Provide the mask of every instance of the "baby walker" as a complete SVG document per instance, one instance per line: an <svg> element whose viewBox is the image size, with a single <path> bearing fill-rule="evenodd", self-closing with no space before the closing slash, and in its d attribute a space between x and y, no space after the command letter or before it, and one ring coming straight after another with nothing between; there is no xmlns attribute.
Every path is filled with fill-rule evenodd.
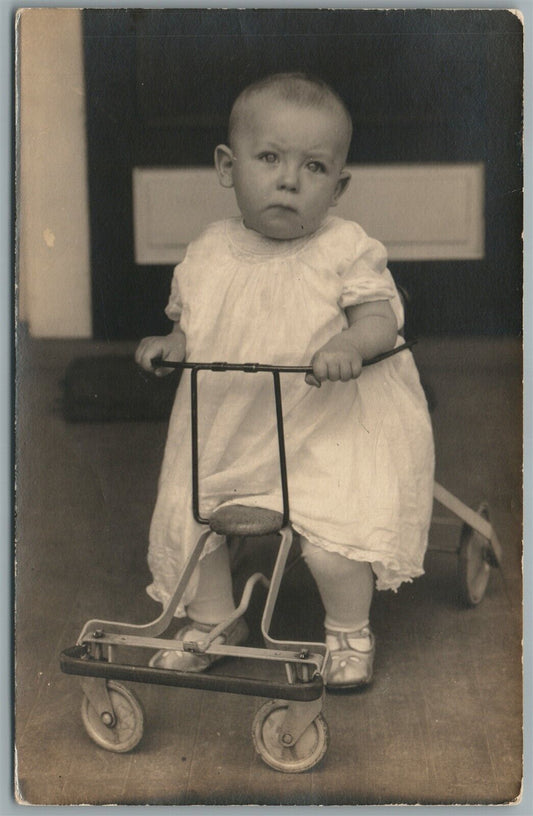
<svg viewBox="0 0 533 816"><path fill-rule="evenodd" d="M258 711L253 721L252 732L255 749L267 765L281 772L296 773L311 769L324 757L328 746L328 728L322 713L325 677L330 654L325 643L282 641L272 638L269 633L274 609L292 541L283 422L280 373L308 373L311 367L216 363L173 363L159 359L153 361L154 367L191 368L191 421L193 514L197 522L206 526L185 566L170 600L160 616L148 624L139 625L95 619L85 622L75 646L62 651L60 662L62 672L82 676L82 719L85 729L94 742L106 750L122 753L132 750L141 740L144 724L143 708L131 690L118 681L129 681L242 694L270 698ZM198 374L199 370L258 372L270 372L273 376L283 512L237 505L221 506L205 519L200 512L198 461ZM181 642L160 636L167 631L211 531L229 537L254 537L279 534L280 543L271 578L256 572L247 580L237 609L199 642ZM501 550L484 505L477 514L436 483L434 497L464 522L458 549L458 570L461 595L467 604L475 605L482 599L488 582L490 567L500 565ZM120 648L137 647L150 652L162 650L268 661L284 665L286 680L260 679L252 677L189 672L124 663L117 658ZM261 630L266 648L228 645L215 640L247 611L254 587L260 583L268 590L261 621ZM413 345L407 343L368 361L364 365L372 364Z"/></svg>

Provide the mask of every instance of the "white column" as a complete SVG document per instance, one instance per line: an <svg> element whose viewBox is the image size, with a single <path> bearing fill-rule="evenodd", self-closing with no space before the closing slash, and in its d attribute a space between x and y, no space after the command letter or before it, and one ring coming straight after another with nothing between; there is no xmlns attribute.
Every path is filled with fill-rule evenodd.
<svg viewBox="0 0 533 816"><path fill-rule="evenodd" d="M35 337L92 337L86 143L81 11L77 9L28 8L17 14L17 62L19 81L18 112L19 129L17 190L19 253L19 319L28 321L31 335Z"/></svg>

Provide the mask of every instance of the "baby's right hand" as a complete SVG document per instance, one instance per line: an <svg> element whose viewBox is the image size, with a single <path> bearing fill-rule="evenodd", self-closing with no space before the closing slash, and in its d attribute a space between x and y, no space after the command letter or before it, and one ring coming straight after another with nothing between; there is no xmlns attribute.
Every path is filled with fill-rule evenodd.
<svg viewBox="0 0 533 816"><path fill-rule="evenodd" d="M154 359L160 357L164 360L176 362L184 361L186 348L185 335L180 331L174 331L168 335L162 336L145 337L140 343L135 353L135 361L145 370L151 372L160 377L170 374L173 370L170 368L162 367L154 369L153 362Z"/></svg>

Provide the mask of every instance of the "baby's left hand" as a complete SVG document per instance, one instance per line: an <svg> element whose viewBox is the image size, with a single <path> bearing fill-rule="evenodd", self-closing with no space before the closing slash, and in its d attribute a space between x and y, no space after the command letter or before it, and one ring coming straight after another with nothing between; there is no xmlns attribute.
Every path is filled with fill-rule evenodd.
<svg viewBox="0 0 533 816"><path fill-rule="evenodd" d="M350 341L344 332L332 338L320 349L314 354L311 361L312 373L308 373L305 379L307 384L319 387L324 380L346 382L359 376L362 370L363 359L357 348Z"/></svg>

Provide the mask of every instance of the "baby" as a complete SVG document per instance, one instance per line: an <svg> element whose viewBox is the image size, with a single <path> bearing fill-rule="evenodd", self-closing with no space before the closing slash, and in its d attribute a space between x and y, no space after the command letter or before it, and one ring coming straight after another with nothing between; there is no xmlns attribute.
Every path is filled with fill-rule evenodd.
<svg viewBox="0 0 533 816"><path fill-rule="evenodd" d="M175 324L169 336L144 338L136 353L137 363L150 371L152 359L243 362L313 366L306 378L291 374L282 377L291 524L300 536L303 556L316 582L324 605L326 641L332 652L326 684L330 688L352 688L371 682L375 644L369 621L375 578L377 589L395 588L421 574L432 508L433 480L433 442L427 407L411 352L406 351L363 369L362 362L402 343L403 307L388 269L385 249L356 223L329 216L350 182L345 163L352 136L351 118L342 100L327 84L303 74L272 75L246 88L235 101L230 117L228 143L215 148L215 165L221 185L234 190L242 216L211 224L189 247L184 261L175 268L167 314ZM201 375L200 455L200 492L204 517L225 502L282 510L271 375L228 372ZM189 435L189 378L184 371L172 414L150 534L149 564L154 579L147 592L162 604L168 600L184 563L203 530L192 517ZM227 548L224 538L212 532L178 614L190 620L175 636L180 640L195 640L235 610ZM162 651L152 657L152 665L194 671L206 669L217 657ZM247 639L247 625L240 619L224 633L227 641L236 645Z"/></svg>

